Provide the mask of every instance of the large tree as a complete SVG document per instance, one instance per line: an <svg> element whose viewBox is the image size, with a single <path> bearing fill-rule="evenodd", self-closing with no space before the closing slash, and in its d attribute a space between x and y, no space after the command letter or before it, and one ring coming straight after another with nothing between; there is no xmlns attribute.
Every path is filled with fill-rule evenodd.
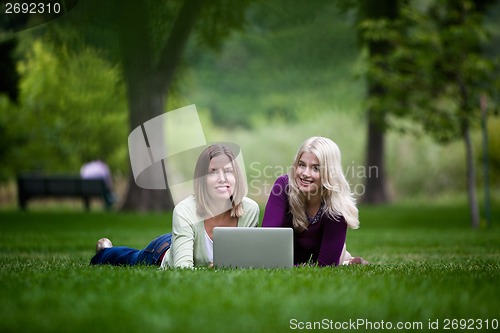
<svg viewBox="0 0 500 333"><path fill-rule="evenodd" d="M245 7L249 1L235 3L227 0L208 1L204 0L139 1L127 0L112 0L104 2L95 0L89 0L80 3L65 21L85 33L85 37L77 37L87 43L104 50L121 65L127 93L130 132L146 121L164 113L169 91L173 84L175 74L178 70L190 36L196 32L198 42L207 46L216 46L232 30L241 27L244 21ZM130 171L126 197L122 208L126 210L159 210L173 208L172 198L168 190L149 190L138 187Z"/></svg>
<svg viewBox="0 0 500 333"><path fill-rule="evenodd" d="M201 9L203 0L184 1L180 8L178 14L173 23L170 31L156 62L152 45L153 39L148 26L148 14L146 5L139 2L124 1L120 6L119 17L117 24L123 70L126 85L130 116L130 131L164 112L168 90L172 83L174 73L180 61L181 56ZM129 173L128 190L123 209L154 210L173 207L173 202L168 190L150 190L141 188L136 185L132 173Z"/></svg>
<svg viewBox="0 0 500 333"><path fill-rule="evenodd" d="M372 167L376 167L377 173L372 177L367 177L365 181L365 193L363 194L362 201L369 204L377 204L384 203L389 201L389 196L386 177L385 156L385 133L387 128L386 121L386 114L387 110L386 105L370 103L366 112L367 120L366 165L366 169L370 171ZM398 0L383 0L377 1L363 0L358 3L358 11L359 15L358 22L358 27L363 28L365 22L375 21L388 22L396 20L399 14L399 4ZM361 30L359 34L361 45L367 49L369 61L373 66L382 70L386 67L385 56L392 51L393 46L387 40L379 38L372 38ZM366 77L367 83L367 100L377 99L389 93L386 87L368 73Z"/></svg>

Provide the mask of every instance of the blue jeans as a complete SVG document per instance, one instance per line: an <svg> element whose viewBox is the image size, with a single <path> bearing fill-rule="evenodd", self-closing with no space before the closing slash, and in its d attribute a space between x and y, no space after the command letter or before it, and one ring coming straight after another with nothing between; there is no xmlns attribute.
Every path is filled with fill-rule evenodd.
<svg viewBox="0 0 500 333"><path fill-rule="evenodd" d="M102 249L91 259L90 264L95 265L103 264L118 265L160 265L159 260L162 256L170 247L172 234L168 233L157 237L142 250L140 250L124 246L120 246Z"/></svg>

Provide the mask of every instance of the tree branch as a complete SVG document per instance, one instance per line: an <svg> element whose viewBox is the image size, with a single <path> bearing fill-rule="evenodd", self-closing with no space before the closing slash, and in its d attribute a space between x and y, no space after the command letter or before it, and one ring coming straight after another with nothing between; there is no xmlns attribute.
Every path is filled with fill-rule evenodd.
<svg viewBox="0 0 500 333"><path fill-rule="evenodd" d="M185 0L173 25L173 27L165 46L161 52L157 69L160 74L163 78L159 84L162 91L166 91L170 85L173 79L175 70L180 60L192 30L204 4L204 0Z"/></svg>

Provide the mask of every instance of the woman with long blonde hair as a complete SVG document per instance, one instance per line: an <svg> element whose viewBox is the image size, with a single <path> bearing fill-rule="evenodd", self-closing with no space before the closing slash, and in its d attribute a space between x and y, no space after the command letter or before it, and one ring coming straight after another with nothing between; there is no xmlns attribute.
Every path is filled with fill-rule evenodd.
<svg viewBox="0 0 500 333"><path fill-rule="evenodd" d="M276 180L269 197L265 210L262 227L291 227L295 230L294 248L294 258L295 264L313 263L322 266L356 263L368 263L360 258L354 258L346 251L345 242L348 228L356 229L359 227L358 210L349 185L342 171L340 148L331 140L324 137L311 137L304 142L298 150L289 173L281 176Z"/></svg>

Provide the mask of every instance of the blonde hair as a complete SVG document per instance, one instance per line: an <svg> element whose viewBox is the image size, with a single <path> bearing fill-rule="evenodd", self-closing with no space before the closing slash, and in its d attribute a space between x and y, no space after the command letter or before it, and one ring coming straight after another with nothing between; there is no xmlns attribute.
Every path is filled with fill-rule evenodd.
<svg viewBox="0 0 500 333"><path fill-rule="evenodd" d="M297 168L299 160L304 152L310 152L316 156L320 165L321 188L322 202L324 205L324 213L333 218L337 215L343 216L348 226L353 229L359 228L358 210L349 185L343 173L341 165L341 155L340 150L336 144L330 139L322 137L311 137L302 144L296 154L292 167L289 172L289 199L294 228L300 232L306 229L309 223L305 211L305 203L306 197L304 193L300 191L295 179L295 172Z"/></svg>
<svg viewBox="0 0 500 333"><path fill-rule="evenodd" d="M194 173L194 191L198 215L203 217L216 215L211 210L212 205L207 190L207 186L206 177L208 173L210 161L216 156L225 155L228 157L231 162L236 182L235 183L235 189L230 199L231 201L231 217L240 217L244 214L242 201L247 191L246 182L243 180L242 173L235 159L233 151L226 146L221 144L213 144L204 149L198 158Z"/></svg>

